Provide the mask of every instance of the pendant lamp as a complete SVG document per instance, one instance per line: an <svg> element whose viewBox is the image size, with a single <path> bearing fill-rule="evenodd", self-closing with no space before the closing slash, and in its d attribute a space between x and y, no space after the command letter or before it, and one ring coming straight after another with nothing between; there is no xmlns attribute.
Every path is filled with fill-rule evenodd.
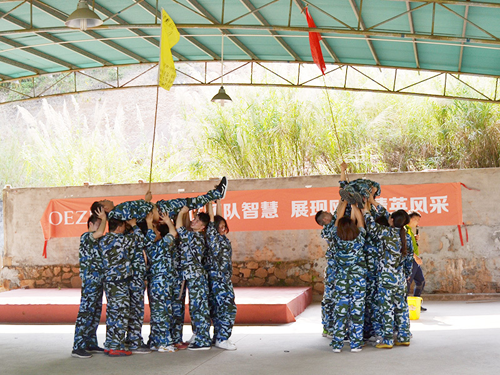
<svg viewBox="0 0 500 375"><path fill-rule="evenodd" d="M77 8L68 18L65 23L66 26L72 28L78 28L83 31L92 28L97 27L103 24L103 22L97 14L89 8L86 0L79 0Z"/></svg>

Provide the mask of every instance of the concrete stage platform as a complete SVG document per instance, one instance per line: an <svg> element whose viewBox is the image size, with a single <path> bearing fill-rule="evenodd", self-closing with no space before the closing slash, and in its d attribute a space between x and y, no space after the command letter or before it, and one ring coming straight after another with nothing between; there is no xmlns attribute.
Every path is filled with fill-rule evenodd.
<svg viewBox="0 0 500 375"><path fill-rule="evenodd" d="M71 289L19 289L0 293L0 323L74 323L78 314L80 299L80 289ZM236 324L281 324L295 322L295 317L302 313L312 301L312 288L304 287L237 287L235 291L237 308ZM150 314L147 297L145 303L145 322L149 322ZM103 311L100 322L105 322L105 307ZM186 322L189 322L188 308L186 310ZM107 303L104 298L103 304Z"/></svg>

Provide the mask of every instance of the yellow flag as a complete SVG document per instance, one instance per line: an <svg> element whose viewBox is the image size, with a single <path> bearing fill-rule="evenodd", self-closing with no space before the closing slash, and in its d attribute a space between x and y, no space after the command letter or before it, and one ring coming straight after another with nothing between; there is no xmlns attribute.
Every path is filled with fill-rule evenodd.
<svg viewBox="0 0 500 375"><path fill-rule="evenodd" d="M171 49L180 39L180 35L175 24L168 14L162 8L162 21L161 34L160 49L159 72L159 85L166 90L170 89L176 77L176 72L172 55Z"/></svg>

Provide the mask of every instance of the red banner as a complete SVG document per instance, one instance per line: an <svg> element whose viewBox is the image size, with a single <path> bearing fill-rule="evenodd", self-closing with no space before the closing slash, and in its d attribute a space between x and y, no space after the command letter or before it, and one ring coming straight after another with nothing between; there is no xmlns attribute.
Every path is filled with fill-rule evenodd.
<svg viewBox="0 0 500 375"><path fill-rule="evenodd" d="M338 187L319 188L229 191L222 203L223 212L231 231L256 231L320 229L313 218L318 210L335 211L339 201ZM404 185L382 185L382 195L376 199L390 212L400 209L421 212L420 226L441 226L458 225L462 224L461 183L442 183L438 184ZM49 202L41 221L45 240L58 237L78 237L87 230L86 225L90 206L94 201L106 199L100 196L90 198L54 199ZM192 197L203 193L154 195L154 200ZM107 197L113 201L115 205L125 201L142 199L143 196Z"/></svg>

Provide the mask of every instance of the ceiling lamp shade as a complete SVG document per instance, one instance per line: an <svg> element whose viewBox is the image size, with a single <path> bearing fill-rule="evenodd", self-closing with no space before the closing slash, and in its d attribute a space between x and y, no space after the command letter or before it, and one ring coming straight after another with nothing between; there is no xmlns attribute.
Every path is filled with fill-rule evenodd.
<svg viewBox="0 0 500 375"><path fill-rule="evenodd" d="M86 0L79 0L77 8L68 18L65 23L65 25L71 28L78 28L84 31L90 28L98 27L104 23L97 14L91 10L90 10Z"/></svg>
<svg viewBox="0 0 500 375"><path fill-rule="evenodd" d="M227 95L223 86L221 86L218 93L210 100L213 102L218 103L222 106L225 106L223 105L232 101L232 100L229 95Z"/></svg>

